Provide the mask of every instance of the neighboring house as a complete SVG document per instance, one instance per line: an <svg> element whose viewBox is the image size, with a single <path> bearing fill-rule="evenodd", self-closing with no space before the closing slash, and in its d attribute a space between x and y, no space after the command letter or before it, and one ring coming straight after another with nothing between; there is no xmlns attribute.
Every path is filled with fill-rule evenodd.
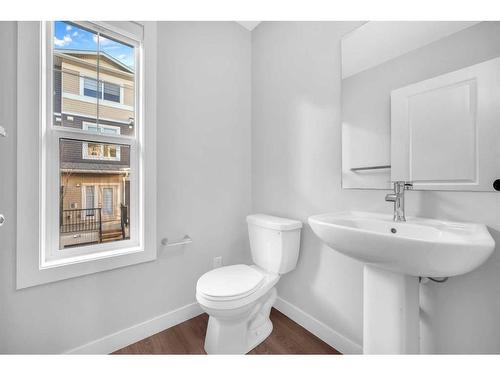
<svg viewBox="0 0 500 375"><path fill-rule="evenodd" d="M61 199L60 216L60 248L84 244L129 238L130 164L130 148L125 145L89 142L67 139L61 139L60 144ZM57 50L54 54L54 124L100 133L130 135L134 130L134 73L130 68L103 52L99 53L99 84L95 73L97 64L96 53L91 51Z"/></svg>

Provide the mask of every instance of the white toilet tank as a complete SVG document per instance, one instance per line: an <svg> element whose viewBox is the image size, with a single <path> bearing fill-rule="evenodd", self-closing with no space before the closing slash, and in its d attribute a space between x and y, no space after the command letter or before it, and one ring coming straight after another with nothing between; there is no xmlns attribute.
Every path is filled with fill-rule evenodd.
<svg viewBox="0 0 500 375"><path fill-rule="evenodd" d="M302 226L302 222L295 220L266 215L260 214L256 214L247 216L251 252L253 261L256 265L269 272L278 274L282 274L292 271L296 266L300 245L300 233Z"/></svg>

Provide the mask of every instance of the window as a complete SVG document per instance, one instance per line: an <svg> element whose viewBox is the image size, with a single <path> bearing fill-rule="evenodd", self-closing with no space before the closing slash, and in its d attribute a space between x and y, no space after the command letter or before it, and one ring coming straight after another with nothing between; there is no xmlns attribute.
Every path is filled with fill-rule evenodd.
<svg viewBox="0 0 500 375"><path fill-rule="evenodd" d="M89 216L93 216L94 214L92 209L95 207L95 187L93 186L86 186L85 189L85 203L86 215Z"/></svg>
<svg viewBox="0 0 500 375"><path fill-rule="evenodd" d="M91 143L87 143L87 149L88 151L86 156L84 152L84 158L96 158L103 157L102 146L101 144Z"/></svg>
<svg viewBox="0 0 500 375"><path fill-rule="evenodd" d="M108 215L112 215L113 213L113 188L103 188L103 214Z"/></svg>
<svg viewBox="0 0 500 375"><path fill-rule="evenodd" d="M88 131L90 132L106 134L121 134L120 126L113 125L99 124L87 122L83 122L82 127L83 129Z"/></svg>
<svg viewBox="0 0 500 375"><path fill-rule="evenodd" d="M121 101L121 90L120 85L107 82L100 81L99 84L95 78L83 77L83 92L84 96L95 98L103 99L109 101L120 103Z"/></svg>
<svg viewBox="0 0 500 375"><path fill-rule="evenodd" d="M61 119L53 124L63 127L81 128L81 122L91 122L95 123L99 133L104 133L100 129L102 125L121 126L124 130L123 135L133 136L136 113L137 94L136 90L137 80L136 68L139 44L134 40L86 22L79 23L55 21L50 32L52 36L52 49L48 52L52 57L51 65L53 66L52 81L53 88L52 111L59 114ZM71 122L67 116L74 117Z"/></svg>
<svg viewBox="0 0 500 375"><path fill-rule="evenodd" d="M156 230L156 189L155 172L156 92L154 72L156 68L156 24L132 22L21 22L17 23L19 43L16 53L18 64L17 94L22 100L17 101L17 187L17 285L18 289L152 260L156 258L157 245ZM40 82L39 90L33 90L33 82ZM95 79L86 82L84 77Z"/></svg>
<svg viewBox="0 0 500 375"><path fill-rule="evenodd" d="M98 97L98 89L97 80L92 78L86 77L84 77L84 95L87 96L91 97L96 98ZM101 98L100 92L101 94L102 90L101 88L99 91L99 98L100 96Z"/></svg>
<svg viewBox="0 0 500 375"><path fill-rule="evenodd" d="M114 199L113 187L101 187L107 184L116 184L125 186L126 182L136 180L137 170L131 170L130 149L137 142L132 128L126 127L130 138L126 144L107 143L107 136L120 136L124 121L135 124L134 98L136 53L137 43L123 36L90 24L55 21L52 28L53 42L52 51L54 86L53 111L61 114L69 122L53 124L52 139L59 141L59 168L61 193L59 199L60 216L59 249L63 251L68 248L92 246L98 251L96 244L130 240L133 233L134 219L119 216L135 211L128 198L130 194L116 195L116 204L127 209L114 216ZM129 108L114 108L110 110L106 102L122 103L122 87L129 87ZM73 117L71 128L82 132L71 139L63 136L62 128L70 127L68 113ZM85 207L80 210L71 208L72 204L78 205L80 196L85 200ZM74 193L81 186L85 186L85 195ZM122 148L127 149L125 157L121 158ZM85 133L92 133L94 137L91 141ZM59 254L52 254L57 258Z"/></svg>
<svg viewBox="0 0 500 375"><path fill-rule="evenodd" d="M120 103L120 86L112 83L107 82L103 82L103 89L104 95L103 99L106 100Z"/></svg>
<svg viewBox="0 0 500 375"><path fill-rule="evenodd" d="M86 142L82 144L82 159L87 160L99 160L116 161L120 161L121 153L121 146L114 144L108 144L98 143ZM67 161L70 157L66 157L67 153L62 154ZM89 166L81 168L84 170L88 170ZM98 167L95 169L102 169L102 167ZM125 167L129 168L129 164Z"/></svg>

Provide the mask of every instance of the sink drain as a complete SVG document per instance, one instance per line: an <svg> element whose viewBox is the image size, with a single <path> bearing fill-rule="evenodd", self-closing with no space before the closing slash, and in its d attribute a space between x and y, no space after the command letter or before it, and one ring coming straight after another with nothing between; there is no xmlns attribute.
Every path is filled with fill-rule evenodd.
<svg viewBox="0 0 500 375"><path fill-rule="evenodd" d="M391 228L391 233L397 233L397 230L395 228Z"/></svg>

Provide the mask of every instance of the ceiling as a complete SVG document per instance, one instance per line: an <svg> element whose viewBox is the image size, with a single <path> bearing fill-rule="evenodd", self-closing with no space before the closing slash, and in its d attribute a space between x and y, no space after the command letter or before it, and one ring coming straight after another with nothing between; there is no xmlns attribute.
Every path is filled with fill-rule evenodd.
<svg viewBox="0 0 500 375"><path fill-rule="evenodd" d="M238 23L242 26L250 31L251 31L262 21L235 21Z"/></svg>

